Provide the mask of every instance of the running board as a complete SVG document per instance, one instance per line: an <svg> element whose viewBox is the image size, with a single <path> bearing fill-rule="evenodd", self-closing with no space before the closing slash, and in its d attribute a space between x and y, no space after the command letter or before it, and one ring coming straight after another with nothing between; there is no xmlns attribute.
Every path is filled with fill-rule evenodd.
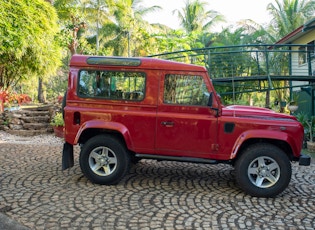
<svg viewBox="0 0 315 230"><path fill-rule="evenodd" d="M166 160L169 161L176 161L185 162L196 163L213 164L224 163L224 161L220 161L211 159L198 158L186 157L166 156L160 155L142 154L136 154L134 155L138 158L147 159L152 159L160 161Z"/></svg>

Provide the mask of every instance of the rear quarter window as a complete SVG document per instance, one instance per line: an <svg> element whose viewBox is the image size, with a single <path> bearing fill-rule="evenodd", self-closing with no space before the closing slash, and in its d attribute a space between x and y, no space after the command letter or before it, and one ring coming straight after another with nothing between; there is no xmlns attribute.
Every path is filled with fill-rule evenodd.
<svg viewBox="0 0 315 230"><path fill-rule="evenodd" d="M86 70L81 70L79 73L77 92L79 97L92 98L106 99L117 100L129 100L140 101L144 99L145 93L145 88L146 78L145 73L139 72L108 71Z"/></svg>

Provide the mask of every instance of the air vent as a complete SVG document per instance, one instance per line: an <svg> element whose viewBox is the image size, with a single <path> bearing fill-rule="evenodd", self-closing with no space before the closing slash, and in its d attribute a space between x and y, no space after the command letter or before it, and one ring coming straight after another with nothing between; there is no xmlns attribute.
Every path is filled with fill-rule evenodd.
<svg viewBox="0 0 315 230"><path fill-rule="evenodd" d="M224 126L224 132L227 133L232 133L234 131L235 123L233 123L227 122L229 123L225 123Z"/></svg>

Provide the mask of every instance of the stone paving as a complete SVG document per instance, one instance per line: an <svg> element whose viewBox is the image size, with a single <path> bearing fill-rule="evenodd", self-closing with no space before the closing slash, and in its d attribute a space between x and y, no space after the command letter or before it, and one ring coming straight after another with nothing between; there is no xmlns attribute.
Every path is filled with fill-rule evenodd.
<svg viewBox="0 0 315 230"><path fill-rule="evenodd" d="M130 173L116 186L103 186L92 184L82 175L78 163L78 155L76 153L75 166L69 170L61 171L61 144L41 145L0 143L0 213L4 214L13 220L30 229L315 229L315 166L314 159L310 167L301 167L294 163L293 168L293 176L288 188L276 198L271 199L250 197L242 192L236 184L233 168L227 165L208 165L172 162L159 162L151 160L143 160L131 168Z"/></svg>

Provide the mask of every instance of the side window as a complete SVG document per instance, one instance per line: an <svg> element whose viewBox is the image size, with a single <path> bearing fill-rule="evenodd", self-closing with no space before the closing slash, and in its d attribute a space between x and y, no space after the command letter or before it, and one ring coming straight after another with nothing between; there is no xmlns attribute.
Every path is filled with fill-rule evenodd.
<svg viewBox="0 0 315 230"><path fill-rule="evenodd" d="M315 59L315 41L311 41L313 42L310 42L306 45L308 45L307 51L309 52L309 56L311 60L310 61Z"/></svg>
<svg viewBox="0 0 315 230"><path fill-rule="evenodd" d="M208 100L209 94L207 88L203 79L201 76L183 75L177 75L171 74L165 76L164 89L164 104L171 104L194 105L199 105L206 106Z"/></svg>
<svg viewBox="0 0 315 230"><path fill-rule="evenodd" d="M307 46L303 46L299 47L298 60L299 65L305 64L308 61L312 61L315 57L315 41L314 41L307 43ZM311 58L310 59L310 60L307 59Z"/></svg>
<svg viewBox="0 0 315 230"><path fill-rule="evenodd" d="M134 100L136 101L144 99L145 89L145 74L138 72L129 72L107 71L95 71L81 70L79 76L78 95L82 97L99 98L118 100Z"/></svg>
<svg viewBox="0 0 315 230"><path fill-rule="evenodd" d="M304 47L299 47L298 60L299 65L301 65L305 63L306 63L306 59L307 55L306 51L306 47L302 46Z"/></svg>

